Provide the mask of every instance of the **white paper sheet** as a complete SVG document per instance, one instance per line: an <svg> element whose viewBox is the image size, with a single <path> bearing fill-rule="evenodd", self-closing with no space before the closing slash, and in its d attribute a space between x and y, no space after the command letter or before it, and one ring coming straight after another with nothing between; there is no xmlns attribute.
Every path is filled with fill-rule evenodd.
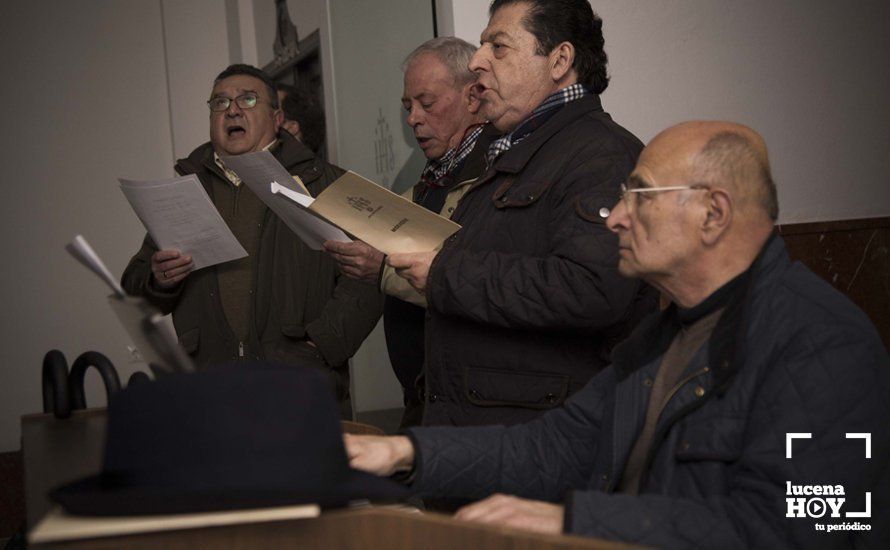
<svg viewBox="0 0 890 550"><path fill-rule="evenodd" d="M90 245L82 235L76 235L74 239L64 248L77 260L95 274L109 286L119 298L123 299L126 295L116 278L112 276L104 263L95 252Z"/></svg>
<svg viewBox="0 0 890 550"><path fill-rule="evenodd" d="M272 192L271 187L272 181L295 193L308 194L296 184L292 177L269 151L261 151L234 156L222 157L226 167L235 172L242 181L296 234L310 247L316 250L322 250L324 241L352 242L350 238L339 228L305 209L294 204L290 199Z"/></svg>
<svg viewBox="0 0 890 550"><path fill-rule="evenodd" d="M235 237L210 200L197 177L192 175L163 180L151 181L139 181L119 179L121 189L146 229L160 249L176 249L192 257L197 269L245 257L247 253Z"/></svg>

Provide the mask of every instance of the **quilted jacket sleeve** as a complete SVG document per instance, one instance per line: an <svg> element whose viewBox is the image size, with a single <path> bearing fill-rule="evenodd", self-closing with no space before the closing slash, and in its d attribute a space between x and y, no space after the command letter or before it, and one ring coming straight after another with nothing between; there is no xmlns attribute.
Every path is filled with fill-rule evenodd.
<svg viewBox="0 0 890 550"><path fill-rule="evenodd" d="M426 298L410 285L407 280L397 275L394 268L384 263L381 270L380 283L380 290L385 294L424 308L427 306Z"/></svg>
<svg viewBox="0 0 890 550"><path fill-rule="evenodd" d="M414 487L423 498L459 498L482 499L496 492L504 492L529 498L560 502L570 488L585 485L590 474L606 403L613 372L609 368L599 374L560 409L555 409L528 423L509 427L493 426L461 428L445 427L414 428L408 432L416 447L415 467L417 475Z"/></svg>
<svg viewBox="0 0 890 550"><path fill-rule="evenodd" d="M653 494L632 496L580 490L570 494L566 528L568 532L666 548L849 548L857 537L873 538L887 524L873 519L859 520L873 524L874 531L825 532L814 529L814 523L854 522L844 513L864 510L864 491L871 491L873 500L888 489L876 490L881 470L886 470L890 454L890 439L885 428L890 417L890 366L885 352L873 332L829 331L812 328L790 340L794 343L780 353L755 394L740 458L730 468L728 495L699 498L677 498ZM794 484L843 485L846 500L839 519L787 518L786 485L789 481ZM872 433L872 459L864 459L864 440L845 438L846 433ZM786 459L786 433L811 433L812 438L793 441L792 459Z"/></svg>
<svg viewBox="0 0 890 550"><path fill-rule="evenodd" d="M146 234L140 250L133 256L125 269L121 279L121 284L124 290L130 295L143 297L152 305L165 314L171 313L178 302L183 287L182 283L172 289L168 290L161 289L153 285L150 264L150 258L158 249L150 236Z"/></svg>
<svg viewBox="0 0 890 550"><path fill-rule="evenodd" d="M447 246L436 256L431 267L427 295L430 306L447 315L467 318L482 324L512 328L556 330L577 329L597 331L621 321L626 315L638 287L638 282L624 278L617 271L617 237L607 229L604 215L616 202L619 185L630 171L634 160L631 154L591 158L555 182L538 201L543 201L541 226L509 228L523 239L542 240L544 253L537 255ZM514 235L504 235L497 238L512 239Z"/></svg>

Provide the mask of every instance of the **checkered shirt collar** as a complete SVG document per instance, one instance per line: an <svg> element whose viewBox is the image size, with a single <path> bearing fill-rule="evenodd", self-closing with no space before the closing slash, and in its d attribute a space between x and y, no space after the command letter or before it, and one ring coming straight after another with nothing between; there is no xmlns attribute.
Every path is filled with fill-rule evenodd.
<svg viewBox="0 0 890 550"><path fill-rule="evenodd" d="M511 132L494 141L489 147L487 154L487 159L489 166L502 154L521 141L535 130L541 126L560 109L569 103L590 94L581 83L576 83L558 91L547 98L525 119Z"/></svg>
<svg viewBox="0 0 890 550"><path fill-rule="evenodd" d="M446 182L443 181L445 177L451 175L460 168L463 162L473 149L479 136L484 128L484 124L478 124L469 127L465 130L465 134L461 142L457 147L449 149L443 156L438 159L428 161L421 175L421 180L431 187L443 187Z"/></svg>

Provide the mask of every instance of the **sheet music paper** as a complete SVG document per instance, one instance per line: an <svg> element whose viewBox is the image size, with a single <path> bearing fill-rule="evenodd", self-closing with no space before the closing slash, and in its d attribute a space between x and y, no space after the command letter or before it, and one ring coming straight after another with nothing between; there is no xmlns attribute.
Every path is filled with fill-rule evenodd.
<svg viewBox="0 0 890 550"><path fill-rule="evenodd" d="M77 235L65 248L73 257L104 281L115 292L108 297L108 303L136 347L130 354L149 365L153 372L190 372L195 369L190 358L180 345L172 327L163 322L162 315L142 298L128 296L83 236Z"/></svg>
<svg viewBox="0 0 890 550"><path fill-rule="evenodd" d="M295 208L291 200L271 191L272 181L295 193L308 196L306 189L298 185L284 167L267 150L239 155L222 157L226 167L235 172L242 181L308 246L316 250L322 250L324 241L352 242L350 238L341 229L303 208Z"/></svg>
<svg viewBox="0 0 890 550"><path fill-rule="evenodd" d="M120 188L150 235L160 249L176 249L193 258L195 270L248 256L247 252L237 240L211 201L197 177L193 174L185 176L162 180L142 181L119 179Z"/></svg>
<svg viewBox="0 0 890 550"><path fill-rule="evenodd" d="M126 295L116 278L112 276L104 263L95 252L90 245L82 235L76 235L74 239L64 248L79 262L95 274L109 286L119 298L123 299Z"/></svg>

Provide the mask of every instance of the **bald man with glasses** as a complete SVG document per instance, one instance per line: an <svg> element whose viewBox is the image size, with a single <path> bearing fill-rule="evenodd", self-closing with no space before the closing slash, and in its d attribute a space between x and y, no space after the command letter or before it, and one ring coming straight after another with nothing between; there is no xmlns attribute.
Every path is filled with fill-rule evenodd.
<svg viewBox="0 0 890 550"><path fill-rule="evenodd" d="M215 79L208 105L210 112L210 141L176 163L177 174L196 174L221 215L248 253L248 257L194 272L192 259L176 250L159 250L148 235L122 276L122 286L132 295L142 296L165 313L171 313L180 341L200 368L237 361L263 360L283 364L306 365L326 371L340 400L343 416L350 419L348 361L375 325L382 311L382 300L374 285L343 277L335 262L323 252L310 249L224 165L223 156L268 150L316 196L344 171L315 157L312 151L281 129L283 118L273 81L259 69L246 65L231 65Z"/></svg>

